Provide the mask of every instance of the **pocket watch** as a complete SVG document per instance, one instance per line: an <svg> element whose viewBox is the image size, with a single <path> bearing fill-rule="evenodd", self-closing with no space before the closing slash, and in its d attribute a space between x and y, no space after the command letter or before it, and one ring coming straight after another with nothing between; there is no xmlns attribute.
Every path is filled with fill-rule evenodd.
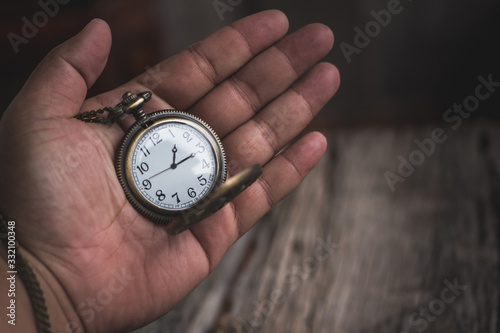
<svg viewBox="0 0 500 333"><path fill-rule="evenodd" d="M220 139L211 127L201 119L188 113L172 109L160 110L146 115L142 106L151 99L152 93L147 91L137 94L128 92L122 96L122 102L113 108L108 107L94 111L85 112L74 117L83 121L111 124L124 115L131 114L135 117L136 121L126 132L116 153L115 166L118 179L129 202L139 213L154 222L165 224L168 231L173 234L179 233L212 214L234 198L256 180L261 175L261 169L258 164L241 172L226 182L227 168L225 153ZM105 111L109 112L108 117L98 117Z"/></svg>

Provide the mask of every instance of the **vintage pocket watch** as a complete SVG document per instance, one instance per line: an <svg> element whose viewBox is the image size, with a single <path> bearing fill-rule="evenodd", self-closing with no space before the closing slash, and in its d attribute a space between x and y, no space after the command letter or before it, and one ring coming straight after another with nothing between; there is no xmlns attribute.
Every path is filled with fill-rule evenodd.
<svg viewBox="0 0 500 333"><path fill-rule="evenodd" d="M165 224L168 231L174 234L181 232L212 214L234 198L259 177L261 173L261 167L256 165L241 172L226 182L227 168L224 149L219 138L209 125L202 120L188 113L176 110L160 110L146 115L142 108L152 95L151 91L137 94L127 92L123 97L122 102L114 108L109 107L80 114L75 117L86 122L113 123L119 118L127 114L132 114L137 121L127 130L116 154L115 166L118 178L128 200L140 214L155 222ZM96 116L108 110L108 117Z"/></svg>

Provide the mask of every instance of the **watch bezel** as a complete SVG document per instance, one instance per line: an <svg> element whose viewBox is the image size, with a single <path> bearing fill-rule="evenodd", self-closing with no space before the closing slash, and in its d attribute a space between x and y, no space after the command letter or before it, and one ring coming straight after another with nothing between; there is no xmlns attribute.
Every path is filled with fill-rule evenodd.
<svg viewBox="0 0 500 333"><path fill-rule="evenodd" d="M201 202L226 180L227 175L227 171L224 148L219 138L213 129L205 122L197 117L185 112L171 109L167 109L150 113L144 121L134 123L128 130L123 138L116 155L115 168L120 183L128 200L137 211L142 215L155 222L166 224L174 218L181 215L182 212L196 205ZM163 124L172 122L185 124L194 128L205 136L209 142L215 154L215 158L216 166L214 183L204 196L199 199L195 204L182 210L171 210L158 207L145 198L134 183L131 166L134 147L140 139L142 135L154 127L160 126Z"/></svg>

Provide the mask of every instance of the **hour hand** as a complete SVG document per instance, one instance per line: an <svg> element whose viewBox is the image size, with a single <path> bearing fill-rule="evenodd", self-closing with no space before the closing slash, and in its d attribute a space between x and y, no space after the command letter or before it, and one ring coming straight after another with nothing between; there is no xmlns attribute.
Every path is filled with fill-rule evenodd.
<svg viewBox="0 0 500 333"><path fill-rule="evenodd" d="M172 165L173 165L177 164L175 162L177 149L175 144L172 150L173 154L173 160Z"/></svg>

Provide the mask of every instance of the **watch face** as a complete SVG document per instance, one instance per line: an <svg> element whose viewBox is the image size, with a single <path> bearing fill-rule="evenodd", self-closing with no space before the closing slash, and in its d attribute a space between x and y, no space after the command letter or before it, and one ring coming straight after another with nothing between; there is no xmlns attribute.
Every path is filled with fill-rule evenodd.
<svg viewBox="0 0 500 333"><path fill-rule="evenodd" d="M125 154L124 163L126 182L134 198L134 202L139 202L142 207L152 211L157 214L174 214L191 207L198 203L217 185L224 181L225 173L223 166L223 150L214 132L206 125L195 120L171 116L153 121L152 125L145 129L139 127L123 149Z"/></svg>

